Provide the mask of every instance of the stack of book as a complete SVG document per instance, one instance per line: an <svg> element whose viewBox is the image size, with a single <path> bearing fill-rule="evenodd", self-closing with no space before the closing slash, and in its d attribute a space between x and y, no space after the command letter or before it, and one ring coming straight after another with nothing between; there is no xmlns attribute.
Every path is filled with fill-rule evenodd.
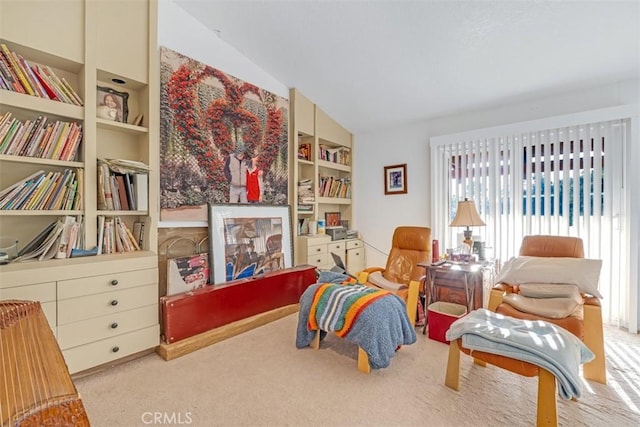
<svg viewBox="0 0 640 427"><path fill-rule="evenodd" d="M18 257L13 260L13 262L22 262L30 260L36 260L41 261L55 258L60 259L68 258L72 257L73 249L82 248L84 244L81 230L83 225L83 217L80 215L76 217L66 216L61 218L51 223L46 227L34 238L21 249L18 253Z"/></svg>
<svg viewBox="0 0 640 427"><path fill-rule="evenodd" d="M311 179L303 179L298 182L298 212L313 212L313 208L315 200L315 196L312 187L313 185Z"/></svg>
<svg viewBox="0 0 640 427"><path fill-rule="evenodd" d="M141 248L141 235L137 239L123 220L119 217L106 217L101 214L98 218L98 254L106 254L139 251Z"/></svg>
<svg viewBox="0 0 640 427"><path fill-rule="evenodd" d="M82 210L83 169L66 169L62 171L50 171L46 173L41 170L0 191L0 209L5 210Z"/></svg>
<svg viewBox="0 0 640 427"><path fill-rule="evenodd" d="M11 112L6 112L0 119L0 154L42 158L47 159L71 161L76 159L82 136L82 125L74 122L55 121L47 123L47 117L40 115L34 120L22 121L13 117Z"/></svg>
<svg viewBox="0 0 640 427"><path fill-rule="evenodd" d="M0 88L7 90L76 105L83 106L83 101L65 78L59 78L53 70L47 66L29 62L19 54L10 50L5 43L0 43Z"/></svg>
<svg viewBox="0 0 640 427"><path fill-rule="evenodd" d="M98 161L98 209L103 210L129 210L146 211L148 208L148 166L146 170L141 166L131 167L122 166L122 160L101 160Z"/></svg>
<svg viewBox="0 0 640 427"><path fill-rule="evenodd" d="M319 193L322 197L341 198L351 198L351 193L350 178L340 178L332 176L321 176L320 179L319 189Z"/></svg>
<svg viewBox="0 0 640 427"><path fill-rule="evenodd" d="M349 166L351 162L350 148L346 147L330 147L326 145L320 144L319 147L319 151L318 155L319 159L330 162Z"/></svg>

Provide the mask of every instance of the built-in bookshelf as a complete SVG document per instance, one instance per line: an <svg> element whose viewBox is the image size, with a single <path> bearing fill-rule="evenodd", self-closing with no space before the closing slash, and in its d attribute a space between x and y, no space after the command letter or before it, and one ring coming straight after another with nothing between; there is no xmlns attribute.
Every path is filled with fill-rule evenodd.
<svg viewBox="0 0 640 427"><path fill-rule="evenodd" d="M354 228L352 209L352 171L353 139L352 134L325 113L296 89L292 89L290 94L292 133L291 131L293 165L291 170L293 179L296 184L293 188L292 205L293 219L297 225L298 236L309 233L307 223L325 218L325 213L340 213L341 220L349 224L349 228ZM294 242L294 253L301 253Z"/></svg>
<svg viewBox="0 0 640 427"><path fill-rule="evenodd" d="M71 2L0 2L0 193L0 236L16 239L19 251L30 245L30 262L13 262L0 266L0 298L33 299L41 302L71 371L76 372L148 349L159 342L157 249L159 132L159 61L157 45L157 0L125 0L116 2L79 0ZM110 208L100 203L98 160L107 162L118 186L123 180L122 204ZM117 115L103 114L101 91L115 94L120 100ZM102 323L117 318L120 326L116 329ZM118 163L137 167L113 172ZM113 31L115 22L127 31Z"/></svg>

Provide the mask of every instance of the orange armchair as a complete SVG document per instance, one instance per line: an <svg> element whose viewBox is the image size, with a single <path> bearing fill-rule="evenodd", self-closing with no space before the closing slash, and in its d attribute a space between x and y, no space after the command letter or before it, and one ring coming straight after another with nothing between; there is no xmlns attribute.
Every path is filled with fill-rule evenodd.
<svg viewBox="0 0 640 427"><path fill-rule="evenodd" d="M581 339L585 344L595 355L595 359L583 366L584 378L605 384L606 380L603 328L601 308L599 299L590 295L582 294L584 305L584 313L582 318L571 316L559 319L548 318L523 312L503 302L504 295L519 291L517 284L499 283L492 289L489 300L488 309L505 315L528 320L544 320L565 328ZM519 254L521 256L550 257L563 257L584 258L584 252L582 239L575 237L536 235L534 236L527 236L523 239Z"/></svg>
<svg viewBox="0 0 640 427"><path fill-rule="evenodd" d="M504 302L503 299L506 294L519 292L518 284L498 283L492 288L487 309L504 315L527 320L544 320L567 329L583 341L586 346L595 354L595 359L583 366L583 377L602 383L606 383L603 330L601 310L599 299L582 293L583 305L583 318L571 316L558 319L550 318L523 312ZM488 363L521 375L530 377L538 376L537 425L557 425L556 378L547 370L529 363L494 354L463 348L461 339L451 341L445 383L448 387L459 390L459 360L461 351L472 356L476 364L484 366ZM584 258L584 253L582 239L573 237L536 235L524 237L520 250L519 256L550 257L563 257Z"/></svg>
<svg viewBox="0 0 640 427"><path fill-rule="evenodd" d="M411 323L415 324L418 302L420 283L424 275L424 269L416 264L431 260L431 246L430 227L400 226L395 229L392 240L392 246L388 256L385 268L377 267L365 268L358 276L358 281L372 287L390 289L406 302L408 316ZM376 285L372 276L376 271L381 273L383 284ZM390 286L384 286L385 282Z"/></svg>

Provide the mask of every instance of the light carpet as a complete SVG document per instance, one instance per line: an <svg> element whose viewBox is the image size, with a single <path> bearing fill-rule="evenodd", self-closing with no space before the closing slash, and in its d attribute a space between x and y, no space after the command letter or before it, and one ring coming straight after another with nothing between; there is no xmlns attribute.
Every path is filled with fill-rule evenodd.
<svg viewBox="0 0 640 427"><path fill-rule="evenodd" d="M537 378L522 377L492 366L484 368L473 364L470 357L461 355L461 391L454 391L443 385L449 346L418 334L418 343L400 348L388 368L367 375L356 370L357 347L331 334L322 342L320 350L295 349L297 313L172 361L166 361L154 354L75 381L93 426L191 425L196 426L523 426L535 426L536 412ZM580 401L558 400L559 423L563 426L640 426L640 336L607 326L605 332L609 385L585 381Z"/></svg>

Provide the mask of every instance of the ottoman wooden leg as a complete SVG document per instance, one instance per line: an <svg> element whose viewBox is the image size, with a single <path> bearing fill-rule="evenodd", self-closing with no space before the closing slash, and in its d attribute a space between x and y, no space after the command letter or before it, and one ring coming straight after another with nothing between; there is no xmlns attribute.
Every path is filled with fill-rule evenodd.
<svg viewBox="0 0 640 427"><path fill-rule="evenodd" d="M317 330L313 339L310 345L310 347L317 350L320 346L320 330Z"/></svg>
<svg viewBox="0 0 640 427"><path fill-rule="evenodd" d="M448 360L445 381L445 385L457 391L459 390L460 362L460 351L457 340L455 340L450 342Z"/></svg>
<svg viewBox="0 0 640 427"><path fill-rule="evenodd" d="M555 376L550 372L540 367L538 374L537 416L537 426L558 426L557 413L556 382Z"/></svg>
<svg viewBox="0 0 640 427"><path fill-rule="evenodd" d="M368 356L364 350L360 347L358 347L358 370L364 373L369 374L371 371L370 365L369 363Z"/></svg>

